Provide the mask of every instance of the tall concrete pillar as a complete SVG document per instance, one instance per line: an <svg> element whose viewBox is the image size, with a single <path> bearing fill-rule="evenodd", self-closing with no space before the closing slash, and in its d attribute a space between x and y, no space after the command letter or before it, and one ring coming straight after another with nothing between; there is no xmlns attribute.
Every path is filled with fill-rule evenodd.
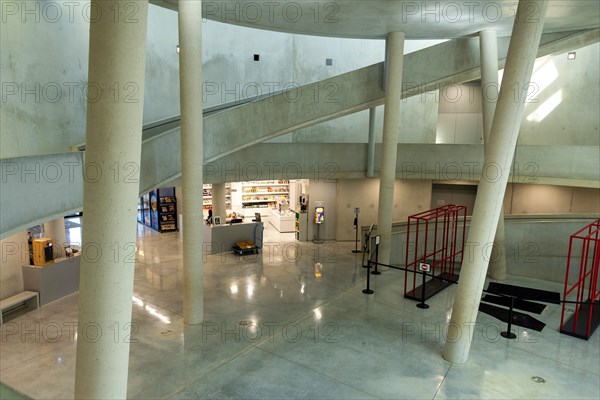
<svg viewBox="0 0 600 400"><path fill-rule="evenodd" d="M400 122L400 111L402 88L403 58L404 48L404 32L393 32L388 34L386 45L387 62L386 89L382 146L382 159L380 175L380 180L377 231L381 238L379 252L379 261L388 265L390 261L390 250L393 210L394 188L396 173L397 147Z"/></svg>
<svg viewBox="0 0 600 400"><path fill-rule="evenodd" d="M491 131L491 137L483 169L484 174L480 183L467 241L477 246L473 256L464 258L461 270L443 357L450 362L463 363L467 361L473 334L472 326L475 322L487 271L490 249L484 245L492 242L497 226L516 145L527 93L527 86L531 77L549 0L521 0L519 3L509 47L499 99Z"/></svg>
<svg viewBox="0 0 600 400"><path fill-rule="evenodd" d="M54 247L53 252L54 258L65 257L65 252L64 247L67 245L66 232L64 217L61 217L56 219L49 221L44 224L45 236L53 239L54 243Z"/></svg>
<svg viewBox="0 0 600 400"><path fill-rule="evenodd" d="M497 102L499 88L498 75L499 66L498 61L497 35L495 30L486 30L480 32L481 85L482 89L483 120L484 136L484 152L488 153L492 124ZM501 280L506 280L506 254L505 241L504 214L503 209L501 209L488 269L490 278Z"/></svg>
<svg viewBox="0 0 600 400"><path fill-rule="evenodd" d="M203 317L203 260L202 256L203 240L203 150L202 48L202 1L180 1L179 6L179 39L181 131L182 183L184 213L183 218L183 273L184 277L183 304L184 323L191 325L202 323Z"/></svg>
<svg viewBox="0 0 600 400"><path fill-rule="evenodd" d="M129 336L132 324L131 320L134 266L131 255L135 253L137 224L136 219L139 182L139 168L133 168L135 175L131 176L132 166L140 166L141 150L148 1L136 1L136 12L128 18L115 18L115 2L92 0L92 9L97 11L97 18L91 20L90 29L87 118L83 208L85 217L82 229L82 244L79 301L78 334L76 356L75 399L126 399L129 355Z"/></svg>
<svg viewBox="0 0 600 400"><path fill-rule="evenodd" d="M226 192L225 183L218 183L216 184L212 184L212 207L213 217L217 216L221 217L221 221L225 221L226 215Z"/></svg>
<svg viewBox="0 0 600 400"><path fill-rule="evenodd" d="M375 132L376 112L376 108L372 107L369 111L369 121L368 142L367 165L367 178L374 178L375 152Z"/></svg>

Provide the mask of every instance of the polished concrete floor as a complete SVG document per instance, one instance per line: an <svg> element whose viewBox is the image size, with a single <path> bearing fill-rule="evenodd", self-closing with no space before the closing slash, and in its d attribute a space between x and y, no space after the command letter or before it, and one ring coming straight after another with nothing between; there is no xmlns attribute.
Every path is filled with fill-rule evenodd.
<svg viewBox="0 0 600 400"><path fill-rule="evenodd" d="M441 358L455 288L451 287L428 301L430 309L417 309L414 302L403 299L403 273L392 270L372 279L373 295L364 295L365 275L360 255L351 254L354 243L297 244L289 234L280 236L267 222L263 254L239 257L229 254L208 256L205 265L205 323L199 326L185 326L182 322L182 246L177 233L159 234L139 225L133 303L133 334L131 338L128 397L134 399L163 398L189 399L600 399L600 331L587 341L559 334L560 307L550 304L539 318L548 325L541 333L515 327L518 339L509 341L498 335L506 325L481 312L474 328L474 339L468 364L450 364ZM78 295L74 294L34 310L6 316L2 331L0 380L20 392L37 399L67 399L73 396L76 338L72 328L77 319ZM507 282L544 289L561 291L561 284L511 277Z"/></svg>

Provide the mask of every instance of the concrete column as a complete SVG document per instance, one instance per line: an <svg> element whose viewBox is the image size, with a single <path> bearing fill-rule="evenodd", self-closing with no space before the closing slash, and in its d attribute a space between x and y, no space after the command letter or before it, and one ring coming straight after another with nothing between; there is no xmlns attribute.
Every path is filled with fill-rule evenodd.
<svg viewBox="0 0 600 400"><path fill-rule="evenodd" d="M65 252L64 248L67 244L65 223L64 216L56 219L49 221L44 224L45 236L54 239L54 247L53 252L54 258L65 257Z"/></svg>
<svg viewBox="0 0 600 400"><path fill-rule="evenodd" d="M129 342L127 338L131 330L131 322L134 264L131 255L135 254L137 224L136 220L141 150L148 1L136 1L135 13L127 18L115 18L115 2L92 0L91 5L97 16L90 21L89 67L88 77L89 83L86 129L86 153L85 157L82 240L78 330L74 397L78 399L126 399L129 355Z"/></svg>
<svg viewBox="0 0 600 400"><path fill-rule="evenodd" d="M482 97L483 111L484 145L484 151L486 154L489 147L491 129L497 101L499 88L498 75L499 66L498 61L497 35L495 30L486 30L480 32L480 48ZM506 254L505 241L504 214L503 209L501 209L488 269L491 278L499 280L506 280Z"/></svg>
<svg viewBox="0 0 600 400"><path fill-rule="evenodd" d="M443 357L450 362L463 363L467 361L473 334L473 329L486 276L490 250L483 245L491 242L495 234L516 145L527 93L527 85L531 77L549 0L521 0L519 3L509 47L500 96L492 126L490 142L483 169L484 173L480 183L467 242L478 244L473 257L466 257L463 261Z"/></svg>
<svg viewBox="0 0 600 400"><path fill-rule="evenodd" d="M368 139L367 170L367 178L374 178L375 152L375 132L376 112L376 108L374 107L369 109L369 124Z"/></svg>
<svg viewBox="0 0 600 400"><path fill-rule="evenodd" d="M213 219L216 215L221 217L221 221L225 221L226 215L226 192L225 183L219 183L215 184L212 184L212 201Z"/></svg>
<svg viewBox="0 0 600 400"><path fill-rule="evenodd" d="M183 273L184 277L183 306L184 323L191 325L202 323L203 317L203 263L202 259L203 237L203 150L202 47L202 1L181 1L179 5L179 34L181 134L182 180L184 213L183 218Z"/></svg>
<svg viewBox="0 0 600 400"><path fill-rule="evenodd" d="M402 87L403 57L404 47L404 32L393 32L388 34L386 45L387 64L386 77L386 90L382 146L382 161L381 166L378 213L377 232L381 237L379 252L379 261L388 265L390 261L390 249L393 207L394 188L396 172L397 149L400 120L400 110Z"/></svg>

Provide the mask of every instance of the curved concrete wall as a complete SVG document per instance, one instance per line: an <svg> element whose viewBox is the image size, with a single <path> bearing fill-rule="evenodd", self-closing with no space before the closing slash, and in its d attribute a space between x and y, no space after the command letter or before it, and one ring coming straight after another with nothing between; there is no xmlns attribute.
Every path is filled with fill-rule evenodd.
<svg viewBox="0 0 600 400"><path fill-rule="evenodd" d="M119 82L97 94L95 84L87 80L90 9L90 2L52 2L35 0L24 2L9 2L4 6L0 28L0 65L2 72L2 101L0 105L0 159L69 152L70 147L85 142L85 115L87 99L100 95L110 96L119 102L144 101L144 124L179 115L179 73L177 13L154 5L149 7L145 82ZM384 59L384 42L377 40L348 40L269 32L205 20L203 40L205 102L207 106L225 103L256 95L258 91L266 93L317 81L378 62ZM123 3L119 16L136 20L134 3ZM144 83L144 99L137 96ZM333 66L326 66L326 57L333 60ZM254 54L260 55L260 61L254 61ZM353 123L344 122L350 130Z"/></svg>

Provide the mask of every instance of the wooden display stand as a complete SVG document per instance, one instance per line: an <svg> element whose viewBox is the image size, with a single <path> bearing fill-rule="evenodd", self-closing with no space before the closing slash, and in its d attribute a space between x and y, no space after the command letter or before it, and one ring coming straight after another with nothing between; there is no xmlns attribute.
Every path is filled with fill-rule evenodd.
<svg viewBox="0 0 600 400"><path fill-rule="evenodd" d="M33 240L33 256L35 266L44 266L48 264L53 263L53 240L50 238L39 238Z"/></svg>

